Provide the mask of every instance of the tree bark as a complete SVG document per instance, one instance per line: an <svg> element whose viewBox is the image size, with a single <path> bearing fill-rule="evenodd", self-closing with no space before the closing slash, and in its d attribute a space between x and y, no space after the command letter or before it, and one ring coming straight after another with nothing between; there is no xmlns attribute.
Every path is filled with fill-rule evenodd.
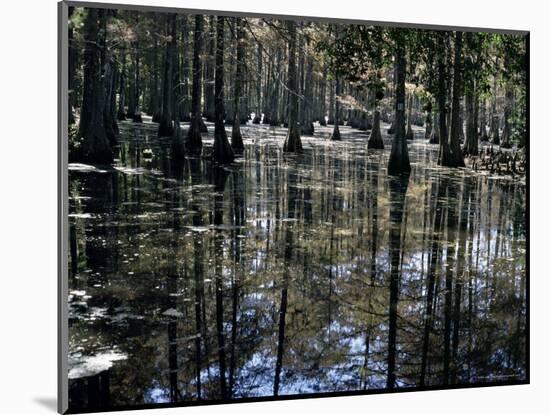
<svg viewBox="0 0 550 415"><path fill-rule="evenodd" d="M229 143L225 128L224 119L225 112L224 105L224 26L225 18L219 15L217 18L216 52L215 59L215 124L214 143L212 156L215 161L219 163L231 163L234 159L234 154L233 149Z"/></svg>
<svg viewBox="0 0 550 415"><path fill-rule="evenodd" d="M380 125L380 112L377 108L374 112L374 118L373 125L368 141L367 149L384 149L383 138L382 140Z"/></svg>
<svg viewBox="0 0 550 415"><path fill-rule="evenodd" d="M75 124L74 109L76 106L76 101L75 96L76 92L75 83L76 72L77 50L74 44L74 27L73 22L70 21L72 15L74 11L74 7L68 7L68 14L69 19L68 30L68 120L69 124Z"/></svg>
<svg viewBox="0 0 550 415"><path fill-rule="evenodd" d="M461 99L463 91L463 74L462 51L462 32L457 31L455 35L454 56L454 66L452 98L451 117L450 146L451 156L450 163L446 166L453 167L465 167L464 160L460 144L460 138L462 127L460 112L461 114Z"/></svg>
<svg viewBox="0 0 550 415"><path fill-rule="evenodd" d="M305 72L302 96L301 127L302 134L309 135L314 135L313 114L313 110L312 106L313 100L313 57L308 53L306 57L306 51L300 52L304 55L304 59L307 59L307 63L304 63ZM306 39L306 48L309 53L310 43L309 39Z"/></svg>
<svg viewBox="0 0 550 415"><path fill-rule="evenodd" d="M473 82L472 82L466 92L465 100L466 102L466 138L465 142L464 153L470 156L477 156L479 152L478 149L478 142L477 125L475 103L476 99L475 95Z"/></svg>
<svg viewBox="0 0 550 415"><path fill-rule="evenodd" d="M405 83L406 65L405 50L402 39L396 38L396 45L395 61L396 69L395 116L395 131L388 166L388 175L397 175L410 172L411 168L410 164L407 144L405 134Z"/></svg>
<svg viewBox="0 0 550 415"><path fill-rule="evenodd" d="M413 96L412 92L409 96L408 110L407 119L406 140L412 141L414 138L414 134L412 128L412 119L411 121L412 115L413 100Z"/></svg>
<svg viewBox="0 0 550 415"><path fill-rule="evenodd" d="M206 42L208 54L205 61L204 86L204 115L207 121L215 121L215 98L214 85L215 81L214 77L215 67L215 46L216 30L215 17L210 15L209 20L209 29L207 42Z"/></svg>
<svg viewBox="0 0 550 415"><path fill-rule="evenodd" d="M200 154L202 150L201 123L202 119L200 106L202 70L201 60L203 27L203 16L198 13L195 17L194 44L193 53L193 74L192 97L192 108L191 123L187 137L187 144L189 152L193 154Z"/></svg>
<svg viewBox="0 0 550 415"><path fill-rule="evenodd" d="M233 123L231 137L231 145L234 151L242 152L244 148L240 126L243 120L246 120L246 115L242 113L241 99L243 94L244 72L244 55L245 35L243 26L244 24L243 18L236 18L237 46L237 55L236 70L234 94L234 106Z"/></svg>
<svg viewBox="0 0 550 415"><path fill-rule="evenodd" d="M296 66L296 23L293 21L286 21L289 38L288 80L289 96L289 123L287 136L282 150L286 153L302 152L302 146L298 121L297 69Z"/></svg>
<svg viewBox="0 0 550 415"><path fill-rule="evenodd" d="M173 117L174 102L173 83L174 76L173 72L174 66L174 57L176 45L176 14L172 14L167 16L167 32L170 36L166 44L163 86L163 97L161 111L160 121L158 129L158 136L171 136L174 134Z"/></svg>
<svg viewBox="0 0 550 415"><path fill-rule="evenodd" d="M449 145L449 136L447 128L447 113L446 90L446 78L445 80L446 70L445 53L446 49L445 42L446 33L438 33L438 51L437 55L438 63L438 89L437 93L438 99L439 121L439 142L440 146L439 151L438 164L445 166L449 165L451 158L451 153Z"/></svg>
<svg viewBox="0 0 550 415"><path fill-rule="evenodd" d="M119 121L126 120L125 102L126 92L125 94L126 86L126 51L124 47L121 53L122 57L122 61L120 74L119 81L119 97L117 114L117 118Z"/></svg>
<svg viewBox="0 0 550 415"><path fill-rule="evenodd" d="M340 76L336 76L335 85L334 109L333 112L334 120L334 124L333 131L331 136L331 140L341 140L341 135L339 130L340 118L340 107L339 96L341 93L341 81L339 77Z"/></svg>
<svg viewBox="0 0 550 415"><path fill-rule="evenodd" d="M99 30L100 20L105 17L99 15L99 9L89 8L85 18L83 32L85 41L84 60L84 75L83 100L78 135L82 139L80 156L87 162L108 163L113 162L113 154L106 135L103 119L104 93L100 63L100 47Z"/></svg>
<svg viewBox="0 0 550 415"><path fill-rule="evenodd" d="M504 126L501 139L501 148L512 148L511 137L511 125L510 121L512 113L513 98L514 94L511 84L510 80L506 80L505 87L504 117ZM510 65L510 55L508 50L507 50L504 57L504 68L508 68Z"/></svg>

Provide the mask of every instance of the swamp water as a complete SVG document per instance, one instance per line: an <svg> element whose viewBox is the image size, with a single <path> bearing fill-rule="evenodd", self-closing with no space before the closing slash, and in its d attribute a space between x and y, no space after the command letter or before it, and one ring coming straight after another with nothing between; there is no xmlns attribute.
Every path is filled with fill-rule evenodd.
<svg viewBox="0 0 550 415"><path fill-rule="evenodd" d="M69 165L70 243L69 272L69 362L70 410L93 410L159 403L222 400L282 395L523 382L526 376L526 186L523 182L462 169L446 169L436 166L437 148L421 138L409 143L412 171L409 178L389 178L386 169L391 139L385 136L386 151L366 151L367 134L342 126L342 142L329 142L330 129L317 126L315 138L302 137L304 149L302 156L283 156L282 147L286 129L254 125L242 126L245 153L228 167L214 167L209 160L191 157L180 163L169 160L169 139L156 139L156 125L123 123L114 166ZM211 150L213 128L210 124L203 154ZM154 157L146 160L143 149L152 149Z"/></svg>

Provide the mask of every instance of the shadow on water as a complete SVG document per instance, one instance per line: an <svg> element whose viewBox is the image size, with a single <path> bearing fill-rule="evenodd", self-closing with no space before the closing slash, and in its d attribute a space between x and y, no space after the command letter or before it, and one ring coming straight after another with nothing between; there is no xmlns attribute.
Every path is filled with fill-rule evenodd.
<svg viewBox="0 0 550 415"><path fill-rule="evenodd" d="M437 149L420 139L410 144L411 176L389 177L386 170L390 140L383 151L366 151L366 134L342 127L342 142L327 141L331 128L316 127L316 137L302 137L304 152L300 157L285 156L280 149L287 130L259 125L241 127L246 150L233 164L221 167L200 156L171 161L169 140L157 139L150 124L122 123L117 162L111 167L69 165L70 219L69 365L70 409L102 409L133 405L341 391L395 389L524 380L526 375L525 184L467 170L450 170L436 167ZM212 136L204 138L205 155L212 145ZM143 157L143 148L152 149L153 157Z"/></svg>

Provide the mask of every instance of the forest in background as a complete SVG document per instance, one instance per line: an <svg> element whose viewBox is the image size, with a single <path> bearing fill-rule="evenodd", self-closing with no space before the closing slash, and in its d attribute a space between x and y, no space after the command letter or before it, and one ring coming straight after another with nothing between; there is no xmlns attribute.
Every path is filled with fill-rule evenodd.
<svg viewBox="0 0 550 415"><path fill-rule="evenodd" d="M411 29L277 19L77 8L69 10L69 253L69 405L74 411L137 407L142 405L340 392L526 383L528 376L527 186L527 36L477 32Z"/></svg>
<svg viewBox="0 0 550 415"><path fill-rule="evenodd" d="M369 132L368 149L384 148L379 121L390 123L387 132L393 135L387 173L396 174L410 171L407 141L414 138L412 125L424 126L426 140L439 146L438 164L450 167L465 167L465 157L473 168L501 169L514 174L525 170L526 158L523 149L526 144L526 86L527 68L525 36L465 31L428 30L257 18L178 14L87 8L69 8L69 86L70 160L94 163L111 163L118 136L118 123L126 119L140 124L147 115L157 124L159 137L172 137L172 159L203 153L201 136L208 130L204 120L214 122L215 138L211 156L216 163L229 163L244 150L240 126L249 122L288 127L283 149L288 153L301 152L301 135L315 135L315 125L333 125L332 140L340 140L339 125L346 125ZM482 152L478 143L492 143Z"/></svg>

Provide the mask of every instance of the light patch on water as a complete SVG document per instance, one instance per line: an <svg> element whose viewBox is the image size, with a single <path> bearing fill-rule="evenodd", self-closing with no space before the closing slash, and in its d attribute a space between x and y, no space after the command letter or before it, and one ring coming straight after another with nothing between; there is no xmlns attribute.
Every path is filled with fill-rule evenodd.
<svg viewBox="0 0 550 415"><path fill-rule="evenodd" d="M165 316L177 318L181 318L185 315L184 314L172 308L165 310L162 314Z"/></svg>
<svg viewBox="0 0 550 415"><path fill-rule="evenodd" d="M72 213L74 214L69 214L68 217L71 217L83 219L88 219L93 218L93 215L89 213Z"/></svg>
<svg viewBox="0 0 550 415"><path fill-rule="evenodd" d="M106 173L107 171L108 170L103 170L96 167L92 165L90 165L79 163L69 163L68 166L68 170L71 171L89 172L100 173Z"/></svg>
<svg viewBox="0 0 550 415"><path fill-rule="evenodd" d="M69 363L68 361L69 368L68 379L75 379L92 376L100 373L109 369L113 366L114 362L127 359L127 355L112 349L111 351L104 351L92 356L84 356L80 353L69 355Z"/></svg>

